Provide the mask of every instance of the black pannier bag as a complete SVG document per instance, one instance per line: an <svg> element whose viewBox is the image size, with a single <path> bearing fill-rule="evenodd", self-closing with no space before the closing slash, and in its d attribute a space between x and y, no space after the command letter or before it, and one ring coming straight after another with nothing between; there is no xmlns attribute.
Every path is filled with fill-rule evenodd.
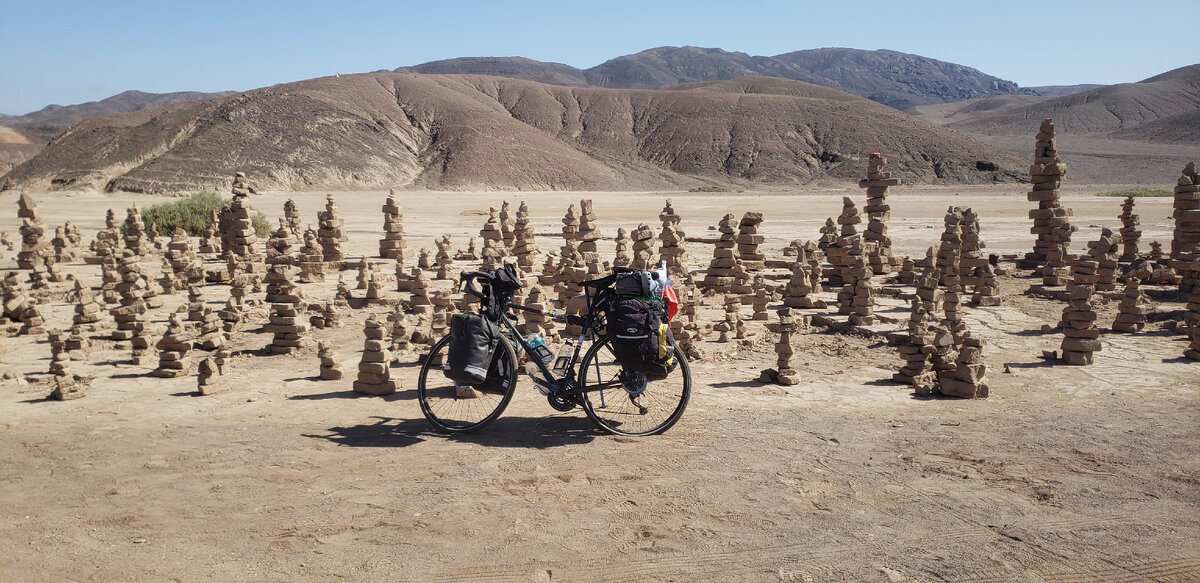
<svg viewBox="0 0 1200 583"><path fill-rule="evenodd" d="M479 313L461 313L453 316L451 323L451 336L444 373L446 377L460 384L475 385L486 381L499 341L500 335L499 327Z"/></svg>
<svg viewBox="0 0 1200 583"><path fill-rule="evenodd" d="M606 333L615 356L625 370L644 374L651 380L660 380L666 377L678 364L674 357L675 342L668 326L666 306L663 301L650 295L648 272L632 272L619 274L613 289L619 295L610 301L606 310Z"/></svg>

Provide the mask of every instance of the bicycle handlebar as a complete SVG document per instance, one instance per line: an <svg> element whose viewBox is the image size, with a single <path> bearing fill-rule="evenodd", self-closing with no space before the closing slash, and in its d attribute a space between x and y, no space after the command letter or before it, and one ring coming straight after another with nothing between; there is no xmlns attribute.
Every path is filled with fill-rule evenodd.
<svg viewBox="0 0 1200 583"><path fill-rule="evenodd" d="M475 287L474 282L477 279L483 279L486 283L490 283L494 279L494 275L483 271L462 271L460 274L460 290L465 286L466 292L471 294L482 300L486 300L486 297Z"/></svg>

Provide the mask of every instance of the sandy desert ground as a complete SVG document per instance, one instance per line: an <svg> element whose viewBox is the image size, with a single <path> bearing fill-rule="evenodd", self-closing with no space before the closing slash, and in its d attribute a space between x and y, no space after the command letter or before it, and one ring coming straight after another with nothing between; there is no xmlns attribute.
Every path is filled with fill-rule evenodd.
<svg viewBox="0 0 1200 583"><path fill-rule="evenodd" d="M662 436L634 439L600 434L579 410L555 413L525 379L503 418L476 435L448 437L431 432L415 401L416 365L393 367L403 387L392 397L358 397L346 381L318 381L315 350L296 356L263 356L265 307L237 337L224 393L196 398L196 378L157 379L100 338L86 363L73 363L74 373L95 377L85 399L45 401L49 348L45 338L0 337L0 581L887 581L1200 581L1200 364L1183 360L1184 338L1165 327L1184 307L1173 288L1146 286L1160 310L1144 333L1104 334L1093 367L1056 366L1039 358L1041 351L1057 349L1062 336L1039 331L1057 322L1063 304L1021 293L1035 280L1023 271L1001 278L1004 305L965 310L971 333L984 338L991 397L982 401L919 397L889 379L901 362L887 340L808 329L793 337L801 383L786 388L754 382L761 369L774 365L773 339L752 321L756 341L743 345L702 342L705 359L692 364L696 386L683 420ZM556 249L566 205L591 197L605 235L645 222L655 228L665 198L671 198L689 236L705 236L723 214L762 210L769 258L793 239L816 239L825 218L839 214L842 195L864 201L857 187L750 193L400 193L409 246L433 248L432 237L449 232L459 247L479 231L489 206L528 201L542 251ZM981 216L983 238L992 253L1020 254L1032 247L1024 186L893 189L890 229L897 254L920 255L938 240L947 205L972 206ZM47 225L75 222L90 243L107 210L161 200L129 195L32 193ZM382 192L335 193L347 225L350 255L374 254L380 236ZM1094 188L1075 187L1063 196L1075 213L1077 251L1104 226L1117 228L1120 199L1093 196ZM313 331L312 338L330 341L347 372L356 368L365 317L386 308L364 306L343 315L346 327ZM1138 199L1145 244L1170 241L1170 198ZM292 197L306 221L314 222L325 193L269 193L251 201L273 220ZM16 193L0 193L0 229L16 235ZM68 327L73 309L60 298L42 308L50 327ZM90 285L99 284L100 267L78 262L66 270ZM880 313L903 321L909 310L899 300L882 297ZM301 287L309 298L331 298L336 278ZM185 298L170 296L151 317L160 327ZM693 269L707 265L712 246L688 244ZM207 299L215 310L224 301L227 287L210 284ZM721 301L707 298L701 316L715 321ZM1117 302L1101 302L1100 324L1111 323ZM13 269L15 252L8 252L0 268Z"/></svg>

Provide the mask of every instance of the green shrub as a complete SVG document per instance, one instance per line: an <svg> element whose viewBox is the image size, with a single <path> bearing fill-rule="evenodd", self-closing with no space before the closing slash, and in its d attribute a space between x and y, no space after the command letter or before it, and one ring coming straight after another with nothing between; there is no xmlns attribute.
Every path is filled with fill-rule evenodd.
<svg viewBox="0 0 1200 583"><path fill-rule="evenodd" d="M1097 193L1097 196L1114 197L1133 197L1137 198L1144 197L1166 197L1173 196L1172 192L1164 189L1140 188L1132 188L1128 189L1103 191Z"/></svg>
<svg viewBox="0 0 1200 583"><path fill-rule="evenodd" d="M690 189L689 192L716 193L720 193L733 192L733 190L727 187L719 186L706 186L702 187L698 187Z"/></svg>
<svg viewBox="0 0 1200 583"><path fill-rule="evenodd" d="M232 199L223 199L211 191L201 191L184 198L151 206L140 211L143 227L148 229L150 224L154 224L160 236L170 236L178 226L191 236L199 236L204 230L213 211L219 212L231 204ZM266 238L270 232L270 224L262 213L254 212L252 221L257 237ZM124 224L121 232L125 232Z"/></svg>

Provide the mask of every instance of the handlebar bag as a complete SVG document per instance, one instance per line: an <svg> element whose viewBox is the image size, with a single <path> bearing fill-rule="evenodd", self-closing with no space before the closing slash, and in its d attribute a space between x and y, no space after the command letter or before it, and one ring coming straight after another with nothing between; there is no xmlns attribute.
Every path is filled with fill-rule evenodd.
<svg viewBox="0 0 1200 583"><path fill-rule="evenodd" d="M675 342L668 326L665 306L661 300L649 299L642 297L617 297L608 303L606 311L606 333L615 356L624 370L644 374L651 380L660 380L666 377L678 364L674 357Z"/></svg>
<svg viewBox="0 0 1200 583"><path fill-rule="evenodd" d="M453 316L451 322L451 336L444 373L446 377L460 384L473 385L482 383L486 378L500 339L499 326L479 313L460 313Z"/></svg>

